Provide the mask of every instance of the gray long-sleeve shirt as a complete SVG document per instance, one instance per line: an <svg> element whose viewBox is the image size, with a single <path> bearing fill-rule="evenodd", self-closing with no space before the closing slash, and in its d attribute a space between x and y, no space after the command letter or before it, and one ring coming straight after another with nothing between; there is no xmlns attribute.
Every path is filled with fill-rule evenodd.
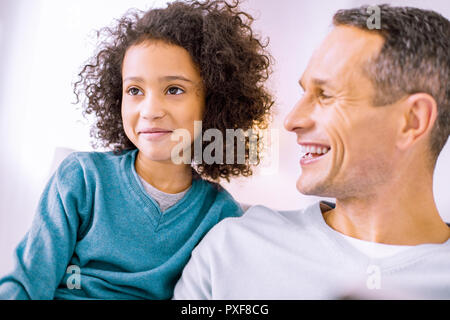
<svg viewBox="0 0 450 320"><path fill-rule="evenodd" d="M424 244L410 247L384 257L371 257L363 253L340 234L327 225L323 218L319 202L303 210L278 212L262 206L256 206L249 209L243 217L225 219L211 230L193 252L191 258L175 288L173 299L337 299L341 298L410 299L450 299L450 240L442 244Z"/></svg>

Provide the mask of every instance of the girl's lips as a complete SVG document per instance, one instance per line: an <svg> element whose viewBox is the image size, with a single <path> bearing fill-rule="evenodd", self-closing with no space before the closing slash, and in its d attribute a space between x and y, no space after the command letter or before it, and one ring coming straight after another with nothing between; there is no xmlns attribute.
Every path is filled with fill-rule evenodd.
<svg viewBox="0 0 450 320"><path fill-rule="evenodd" d="M166 136L167 135L173 133L170 131L161 131L157 132L145 132L140 133L140 137L141 135L145 140L152 141L158 140Z"/></svg>

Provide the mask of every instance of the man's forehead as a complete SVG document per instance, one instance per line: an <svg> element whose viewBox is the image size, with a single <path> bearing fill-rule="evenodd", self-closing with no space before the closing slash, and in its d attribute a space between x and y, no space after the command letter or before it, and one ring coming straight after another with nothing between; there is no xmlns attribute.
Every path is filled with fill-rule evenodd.
<svg viewBox="0 0 450 320"><path fill-rule="evenodd" d="M372 57L377 56L381 49L384 42L383 37L375 33L359 29L359 28L344 26L339 26L332 29L319 47L314 53L302 78L321 79L338 79L345 75L348 75L357 71Z"/></svg>

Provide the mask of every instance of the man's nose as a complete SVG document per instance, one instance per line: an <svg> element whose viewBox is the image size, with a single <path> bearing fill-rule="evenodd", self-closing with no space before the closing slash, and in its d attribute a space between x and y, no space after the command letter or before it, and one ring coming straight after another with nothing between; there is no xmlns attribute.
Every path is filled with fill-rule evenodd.
<svg viewBox="0 0 450 320"><path fill-rule="evenodd" d="M290 112L286 117L284 121L284 126L287 131L291 131L293 132L302 129L307 129L311 128L314 124L314 122L311 116L313 111L314 106L310 103L303 97L298 101Z"/></svg>
<svg viewBox="0 0 450 320"><path fill-rule="evenodd" d="M140 114L142 118L153 120L152 119L162 118L166 114L163 99L156 93L152 93L154 94L147 94L146 99L145 99L141 102L140 109Z"/></svg>

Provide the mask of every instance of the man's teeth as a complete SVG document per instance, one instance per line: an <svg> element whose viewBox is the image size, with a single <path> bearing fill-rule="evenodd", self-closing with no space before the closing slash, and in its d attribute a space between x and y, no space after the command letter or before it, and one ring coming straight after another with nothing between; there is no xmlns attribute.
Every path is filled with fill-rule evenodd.
<svg viewBox="0 0 450 320"><path fill-rule="evenodd" d="M324 154L328 152L331 149L327 147L313 146L301 146L301 152L304 154Z"/></svg>

